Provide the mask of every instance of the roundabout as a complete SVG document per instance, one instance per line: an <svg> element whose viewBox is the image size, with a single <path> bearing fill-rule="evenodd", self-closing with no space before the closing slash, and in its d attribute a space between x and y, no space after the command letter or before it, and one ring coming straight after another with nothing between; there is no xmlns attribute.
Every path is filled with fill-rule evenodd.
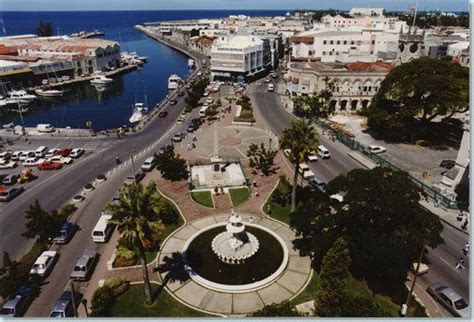
<svg viewBox="0 0 474 322"><path fill-rule="evenodd" d="M238 215L234 213L211 216L191 222L174 233L164 242L159 258L158 265L165 262L176 252L181 253L188 278L180 281L169 281L166 285L167 290L177 299L188 306L207 312L228 315L238 315L247 314L260 309L265 305L276 303L291 299L304 289L311 273L310 261L309 257L302 257L293 249L292 241L295 237L294 232L283 224L265 217L247 214ZM166 273L159 273L161 280L166 280Z"/></svg>

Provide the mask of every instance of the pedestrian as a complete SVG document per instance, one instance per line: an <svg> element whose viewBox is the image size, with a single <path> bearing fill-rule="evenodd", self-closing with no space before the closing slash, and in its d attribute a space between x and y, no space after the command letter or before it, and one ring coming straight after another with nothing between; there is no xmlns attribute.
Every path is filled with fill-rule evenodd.
<svg viewBox="0 0 474 322"><path fill-rule="evenodd" d="M221 194L224 194L224 190L223 186L220 186Z"/></svg>
<svg viewBox="0 0 474 322"><path fill-rule="evenodd" d="M196 147L196 145L193 141L192 145L192 149L195 149Z"/></svg>
<svg viewBox="0 0 474 322"><path fill-rule="evenodd" d="M192 140L195 141L197 141L197 138L195 134L193 134Z"/></svg>
<svg viewBox="0 0 474 322"><path fill-rule="evenodd" d="M215 186L214 191L215 195L219 195L219 191L217 186Z"/></svg>
<svg viewBox="0 0 474 322"><path fill-rule="evenodd" d="M189 142L187 145L187 150L190 151L191 149L191 145Z"/></svg>
<svg viewBox="0 0 474 322"><path fill-rule="evenodd" d="M253 187L257 187L257 182L254 178L253 183Z"/></svg>
<svg viewBox="0 0 474 322"><path fill-rule="evenodd" d="M259 195L258 189L256 186L254 190L255 192L255 197L258 197Z"/></svg>
<svg viewBox="0 0 474 322"><path fill-rule="evenodd" d="M249 218L249 223L253 223L253 221L254 221L252 216L250 217Z"/></svg>
<svg viewBox="0 0 474 322"><path fill-rule="evenodd" d="M464 249L463 247L463 252L465 256L467 256L469 252L470 246L469 240L465 245Z"/></svg>
<svg viewBox="0 0 474 322"><path fill-rule="evenodd" d="M457 217L457 221L462 221L464 214L462 210L461 209L458 213Z"/></svg>
<svg viewBox="0 0 474 322"><path fill-rule="evenodd" d="M465 270L464 264L464 260L463 257L460 257L460 258L457 263L455 268L458 269Z"/></svg>
<svg viewBox="0 0 474 322"><path fill-rule="evenodd" d="M435 203L434 205L437 209L439 206L439 200L436 196L435 201Z"/></svg>
<svg viewBox="0 0 474 322"><path fill-rule="evenodd" d="M468 218L466 218L462 226L460 227L464 230L467 228L468 224Z"/></svg>

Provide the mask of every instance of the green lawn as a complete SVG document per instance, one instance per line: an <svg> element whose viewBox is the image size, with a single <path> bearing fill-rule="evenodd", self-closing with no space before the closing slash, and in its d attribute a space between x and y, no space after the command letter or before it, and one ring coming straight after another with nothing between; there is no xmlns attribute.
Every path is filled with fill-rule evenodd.
<svg viewBox="0 0 474 322"><path fill-rule="evenodd" d="M205 207L212 208L214 207L212 196L210 191L198 191L194 192L191 192L191 196L194 201L201 205Z"/></svg>
<svg viewBox="0 0 474 322"><path fill-rule="evenodd" d="M145 305L144 293L142 284L135 285L132 285L128 291L118 297L111 310L112 317L212 317L212 316L192 309L182 304L176 300L164 290L162 290L160 285L152 284L152 291L155 297L155 300L152 306Z"/></svg>
<svg viewBox="0 0 474 322"><path fill-rule="evenodd" d="M272 199L273 194L280 192L285 195L291 194L291 186L286 181L280 180L277 187L268 200L264 207L265 213L271 217L285 223L289 225L290 223L290 219L291 207L290 203L285 204L287 205L282 205L276 202Z"/></svg>
<svg viewBox="0 0 474 322"><path fill-rule="evenodd" d="M313 273L309 283L303 291L290 302L294 305L297 305L303 303L313 300L317 289L318 287L319 279L319 275L318 273L313 271Z"/></svg>
<svg viewBox="0 0 474 322"><path fill-rule="evenodd" d="M236 207L246 201L250 196L250 191L249 189L245 187L246 188L229 189L229 192L233 207Z"/></svg>

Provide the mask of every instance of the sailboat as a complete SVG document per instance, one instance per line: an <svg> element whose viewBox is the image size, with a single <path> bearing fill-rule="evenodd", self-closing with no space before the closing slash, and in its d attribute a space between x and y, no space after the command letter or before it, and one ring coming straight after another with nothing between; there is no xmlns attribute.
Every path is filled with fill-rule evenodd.
<svg viewBox="0 0 474 322"><path fill-rule="evenodd" d="M149 111L148 112L147 100L147 96L148 95L144 94L145 99L145 103L139 102L137 102L137 94L135 97L135 103L133 106L133 112L130 118L129 117L129 122L132 124L137 123L144 119L147 115Z"/></svg>
<svg viewBox="0 0 474 322"><path fill-rule="evenodd" d="M64 95L64 91L62 88L61 90L55 89L49 86L45 86L45 87L35 90L35 94L39 96L46 97L60 97ZM50 83L49 78L49 74L46 70L46 72L48 79L48 83ZM53 72L55 76L56 80L58 79L53 68Z"/></svg>

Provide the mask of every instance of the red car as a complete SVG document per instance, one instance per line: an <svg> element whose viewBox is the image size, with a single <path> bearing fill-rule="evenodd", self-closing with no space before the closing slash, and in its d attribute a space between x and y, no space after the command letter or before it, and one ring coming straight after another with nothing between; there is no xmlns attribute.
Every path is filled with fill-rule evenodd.
<svg viewBox="0 0 474 322"><path fill-rule="evenodd" d="M56 153L56 155L63 156L61 157L66 157L71 153L72 149L73 148L63 148L59 149Z"/></svg>
<svg viewBox="0 0 474 322"><path fill-rule="evenodd" d="M37 169L40 170L57 170L62 168L64 166L60 163L58 162L56 162L45 161L40 164L37 165Z"/></svg>
<svg viewBox="0 0 474 322"><path fill-rule="evenodd" d="M165 118L168 114L168 112L166 111L161 111L158 115L159 118Z"/></svg>

